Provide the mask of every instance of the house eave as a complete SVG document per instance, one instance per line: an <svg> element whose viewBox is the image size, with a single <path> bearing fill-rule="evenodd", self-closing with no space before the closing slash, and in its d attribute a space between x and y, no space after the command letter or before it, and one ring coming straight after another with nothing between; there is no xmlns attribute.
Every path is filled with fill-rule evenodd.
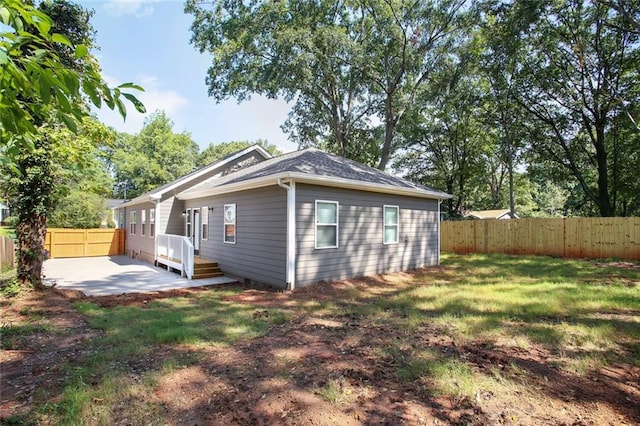
<svg viewBox="0 0 640 426"><path fill-rule="evenodd" d="M276 185L278 181L293 181L299 183L358 190L396 195L400 195L437 200L443 200L453 198L452 195L440 192L365 182L328 176L314 175L292 172L284 172L267 176L252 179L240 182L218 186L197 191L187 191L177 194L177 198L183 200L188 200L239 191L258 188L272 185Z"/></svg>
<svg viewBox="0 0 640 426"><path fill-rule="evenodd" d="M173 190L216 169L220 168L241 157L253 151L257 151L266 159L272 158L272 155L259 145L254 145L243 150L220 162L214 163L208 167L203 168L200 172L194 174L187 179L183 180L179 179L175 181L175 183L159 191L153 191L133 199L126 203L121 204L125 207L146 202L154 202L162 199L163 196Z"/></svg>

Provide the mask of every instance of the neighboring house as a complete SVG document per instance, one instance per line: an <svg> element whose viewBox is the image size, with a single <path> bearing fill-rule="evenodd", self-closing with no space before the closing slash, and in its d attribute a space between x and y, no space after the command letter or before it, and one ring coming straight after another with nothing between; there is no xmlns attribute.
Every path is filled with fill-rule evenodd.
<svg viewBox="0 0 640 426"><path fill-rule="evenodd" d="M172 214L157 235L156 261L181 270L191 277L194 262L180 240L190 242L192 252L204 259L215 260L223 272L250 281L290 289L325 280L335 280L439 264L439 203L451 195L419 185L367 166L311 148L262 161L234 172L180 184L173 191L173 211L161 204L156 209L178 212L183 209L185 215ZM145 207L149 210L154 205L149 201L137 199L127 203L127 249L137 254L140 249L141 213L133 210ZM187 236L167 236L159 233L168 233ZM149 253L153 250L148 244L144 251Z"/></svg>
<svg viewBox="0 0 640 426"><path fill-rule="evenodd" d="M119 218L118 209L123 205L126 200L122 199L104 199L104 210L105 208L100 226L102 228L114 228L124 227L124 222L120 223L118 222Z"/></svg>
<svg viewBox="0 0 640 426"><path fill-rule="evenodd" d="M465 216L474 219L497 219L501 220L519 218L516 214L512 214L509 209L501 209L499 210L489 210L475 211L471 211Z"/></svg>
<svg viewBox="0 0 640 426"><path fill-rule="evenodd" d="M270 154L259 145L254 145L211 164L122 204L113 212L119 227L127 228L126 241L126 251L128 255L142 259L149 262L157 262L156 249L156 236L165 234L184 235L186 230L185 203L177 198L177 194L198 184L209 178L223 176L255 163L271 158Z"/></svg>
<svg viewBox="0 0 640 426"><path fill-rule="evenodd" d="M4 225L5 220L10 216L10 211L8 207L8 206L3 203L0 202L0 225Z"/></svg>

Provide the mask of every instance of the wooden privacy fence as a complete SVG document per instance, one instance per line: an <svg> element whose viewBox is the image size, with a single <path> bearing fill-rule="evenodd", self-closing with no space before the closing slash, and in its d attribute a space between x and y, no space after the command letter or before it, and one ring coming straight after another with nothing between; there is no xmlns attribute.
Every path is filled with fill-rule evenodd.
<svg viewBox="0 0 640 426"><path fill-rule="evenodd" d="M4 236L0 236L0 263L3 266L8 266L10 267L15 265L15 246L13 240Z"/></svg>
<svg viewBox="0 0 640 426"><path fill-rule="evenodd" d="M71 229L53 228L47 230L45 245L45 249L49 251L50 258L85 257L104 256L121 255L125 253L125 229Z"/></svg>
<svg viewBox="0 0 640 426"><path fill-rule="evenodd" d="M640 260L640 218L636 217L620 218L535 218L504 220L445 221L441 223L441 251L461 253L498 253L547 255L576 258L614 258Z"/></svg>

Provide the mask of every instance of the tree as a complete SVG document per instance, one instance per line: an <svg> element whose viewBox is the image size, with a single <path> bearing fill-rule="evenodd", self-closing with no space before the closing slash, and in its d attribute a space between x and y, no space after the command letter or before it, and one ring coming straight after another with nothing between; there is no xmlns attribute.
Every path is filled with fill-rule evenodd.
<svg viewBox="0 0 640 426"><path fill-rule="evenodd" d="M17 273L19 282L41 288L41 271L45 253L43 248L46 231L46 216L51 208L54 183L52 172L51 141L47 131L62 125L74 132L78 130L78 122L89 113L85 103L86 98L99 108L104 103L111 109L117 108L124 118L127 110L122 98L129 100L138 110L143 111L145 107L131 94L122 89L142 89L130 83L111 89L100 76L97 61L89 53L91 39L89 35L79 40L68 27L83 28L89 16L80 8L67 9L69 21L53 32L55 22L45 13L20 0L4 0L0 6L0 22L4 25L0 31L0 89L3 107L0 111L0 147L3 165L14 174L12 189L15 195L12 207L18 213L18 264ZM52 10L67 3L56 1L42 7Z"/></svg>
<svg viewBox="0 0 640 426"><path fill-rule="evenodd" d="M446 52L452 36L462 24L461 13L465 0L412 1L394 0L291 2L260 1L251 3L237 2L218 2L209 7L197 0L188 0L184 10L194 15L192 43L202 52L209 52L214 57L207 78L209 94L219 101L232 97L243 100L256 93L272 97L283 96L286 100L295 102L284 128L300 146L314 145L353 159L384 168L399 147L397 127L413 103L413 97L418 89L428 82L429 75Z"/></svg>
<svg viewBox="0 0 640 426"><path fill-rule="evenodd" d="M617 116L624 114L630 117L629 108L639 102L635 88L639 75L637 64L640 60L639 35L628 29L629 16L638 18L640 9L636 4L631 10L621 11L607 2L575 0L529 2L517 0L506 5L498 1L493 16L505 25L504 37L519 40L517 59L518 75L512 93L530 117L529 133L533 148L542 160L548 159L563 167L577 182L587 199L593 203L601 216L611 216L620 213L617 197L620 188L614 177L630 158L621 151L623 145L615 143L613 124Z"/></svg>
<svg viewBox="0 0 640 426"><path fill-rule="evenodd" d="M198 167L203 167L237 152L247 148L255 144L258 144L273 156L281 155L282 153L276 145L268 143L266 140L260 139L255 142L243 141L234 141L216 144L211 144L198 155L197 164Z"/></svg>
<svg viewBox="0 0 640 426"><path fill-rule="evenodd" d="M147 118L143 127L137 135L119 134L113 154L110 160L113 164L115 178L116 182L128 182L127 198L132 198L193 171L196 167L196 163L199 147L191 138L188 132L174 133L172 121L161 111L156 111Z"/></svg>

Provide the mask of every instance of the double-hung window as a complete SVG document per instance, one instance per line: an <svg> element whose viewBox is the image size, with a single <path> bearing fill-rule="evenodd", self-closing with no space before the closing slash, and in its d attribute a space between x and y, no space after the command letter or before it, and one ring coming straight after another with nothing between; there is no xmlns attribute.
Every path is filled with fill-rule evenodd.
<svg viewBox="0 0 640 426"><path fill-rule="evenodd" d="M399 206L392 206L384 205L383 208L383 244L395 244L399 242Z"/></svg>
<svg viewBox="0 0 640 426"><path fill-rule="evenodd" d="M209 210L207 206L201 208L202 233L201 237L203 241L204 240L208 240L208 222L209 224L208 212Z"/></svg>
<svg viewBox="0 0 640 426"><path fill-rule="evenodd" d="M153 208L149 210L149 236L153 238L154 236L155 238L155 209Z"/></svg>
<svg viewBox="0 0 640 426"><path fill-rule="evenodd" d="M129 222L130 228L130 233L131 235L135 235L136 233L136 225L137 215L137 211L131 211L130 214L130 218Z"/></svg>
<svg viewBox="0 0 640 426"><path fill-rule="evenodd" d="M145 236L146 228L146 210L141 210L141 236Z"/></svg>
<svg viewBox="0 0 640 426"><path fill-rule="evenodd" d="M192 237L192 216L191 209L187 209L186 212L185 233L185 235L191 239Z"/></svg>
<svg viewBox="0 0 640 426"><path fill-rule="evenodd" d="M315 249L333 248L337 248L339 243L338 238L339 208L339 203L335 201L328 201L316 200L315 205Z"/></svg>
<svg viewBox="0 0 640 426"><path fill-rule="evenodd" d="M224 204L224 243L236 244L236 204Z"/></svg>

